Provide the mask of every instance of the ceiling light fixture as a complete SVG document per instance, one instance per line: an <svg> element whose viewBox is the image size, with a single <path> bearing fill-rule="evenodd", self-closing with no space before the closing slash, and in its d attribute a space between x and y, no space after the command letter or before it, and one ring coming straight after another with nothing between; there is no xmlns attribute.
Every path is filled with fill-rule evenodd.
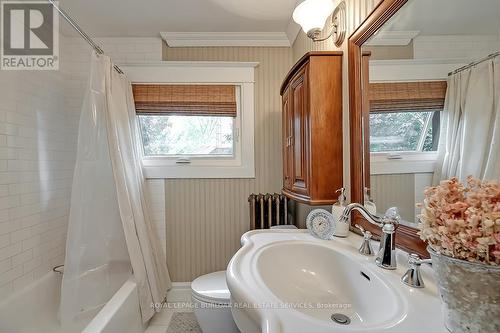
<svg viewBox="0 0 500 333"><path fill-rule="evenodd" d="M346 29L345 8L346 8L345 1L343 0L334 8L334 1L330 0L305 0L296 7L293 13L293 20L300 25L309 38L310 38L315 42L317 42L326 40L335 34L334 42L337 47L341 46L345 38ZM326 21L330 16L331 18L327 28L331 30L326 37L320 37Z"/></svg>

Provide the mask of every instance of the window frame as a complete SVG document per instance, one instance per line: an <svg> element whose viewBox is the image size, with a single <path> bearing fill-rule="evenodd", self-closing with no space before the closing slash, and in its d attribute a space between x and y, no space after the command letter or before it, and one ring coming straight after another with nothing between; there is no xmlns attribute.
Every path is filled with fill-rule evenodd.
<svg viewBox="0 0 500 333"><path fill-rule="evenodd" d="M370 175L396 174L415 173L427 173L434 172L438 155L437 151L427 152L406 151L404 152L370 152ZM391 159L390 157L391 153L396 153L402 157L399 159Z"/></svg>
<svg viewBox="0 0 500 333"><path fill-rule="evenodd" d="M235 152L231 157L222 155L208 156L196 156L190 157L190 163L176 163L179 157L165 156L142 156L143 170L146 178L255 178L254 149L254 69L258 64L254 62L188 62L167 61L158 63L119 65L133 84L229 84L237 86L237 115L234 121L235 138L237 139ZM142 137L138 137L139 142L142 150Z"/></svg>

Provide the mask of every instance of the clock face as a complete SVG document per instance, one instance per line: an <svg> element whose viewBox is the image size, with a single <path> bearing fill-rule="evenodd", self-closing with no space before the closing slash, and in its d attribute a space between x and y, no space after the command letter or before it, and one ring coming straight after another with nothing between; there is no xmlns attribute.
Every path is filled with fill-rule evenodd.
<svg viewBox="0 0 500 333"><path fill-rule="evenodd" d="M316 231L323 232L328 229L329 225L328 226L328 221L323 217L322 216L318 216L314 221L313 219L313 226Z"/></svg>
<svg viewBox="0 0 500 333"><path fill-rule="evenodd" d="M329 212L323 209L316 209L311 211L307 217L306 222L307 227L313 236L322 239L332 239L335 227L333 215Z"/></svg>

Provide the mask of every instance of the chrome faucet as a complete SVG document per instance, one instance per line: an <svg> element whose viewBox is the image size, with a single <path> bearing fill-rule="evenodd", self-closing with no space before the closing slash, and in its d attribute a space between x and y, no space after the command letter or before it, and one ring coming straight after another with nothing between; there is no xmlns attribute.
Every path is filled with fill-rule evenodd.
<svg viewBox="0 0 500 333"><path fill-rule="evenodd" d="M358 203L352 203L347 205L341 218L341 221L347 222L350 218L351 212L355 210L360 212L361 214L367 221L380 227L382 231L382 235L380 239L380 246L375 262L381 268L393 270L397 268L395 246L395 233L396 229L399 224L400 217L396 207L389 208L384 215L381 217L373 215L362 205Z"/></svg>

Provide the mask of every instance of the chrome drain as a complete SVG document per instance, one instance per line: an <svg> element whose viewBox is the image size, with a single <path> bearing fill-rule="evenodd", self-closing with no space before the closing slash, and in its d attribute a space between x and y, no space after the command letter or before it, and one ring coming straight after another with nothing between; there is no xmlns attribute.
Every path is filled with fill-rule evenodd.
<svg viewBox="0 0 500 333"><path fill-rule="evenodd" d="M331 319L335 322L342 325L349 325L351 322L350 318L347 316L343 314L339 313L334 313L333 315L332 313Z"/></svg>

